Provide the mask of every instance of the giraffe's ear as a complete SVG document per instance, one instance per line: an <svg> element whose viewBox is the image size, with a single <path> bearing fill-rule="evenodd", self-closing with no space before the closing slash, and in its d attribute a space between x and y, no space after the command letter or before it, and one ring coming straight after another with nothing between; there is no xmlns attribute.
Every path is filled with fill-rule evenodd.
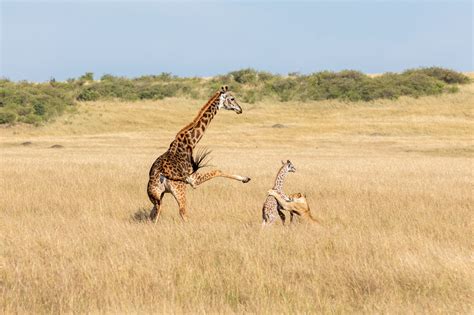
<svg viewBox="0 0 474 315"><path fill-rule="evenodd" d="M222 85L224 86L221 86L220 92L223 93L229 92L228 91L229 89L227 85Z"/></svg>

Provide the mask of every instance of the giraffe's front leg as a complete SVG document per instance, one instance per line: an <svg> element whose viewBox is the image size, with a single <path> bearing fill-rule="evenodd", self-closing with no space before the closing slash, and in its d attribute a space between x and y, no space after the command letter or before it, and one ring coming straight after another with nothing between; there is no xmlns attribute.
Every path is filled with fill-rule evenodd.
<svg viewBox="0 0 474 315"><path fill-rule="evenodd" d="M182 182L174 181L170 181L169 184L171 193L172 193L178 204L179 209L179 213L181 217L184 222L187 222L188 220L186 213L186 184Z"/></svg>
<svg viewBox="0 0 474 315"><path fill-rule="evenodd" d="M223 172L220 170L214 170L204 173L195 173L190 176L194 181L194 185L197 186L207 181L217 177L223 177L232 179L240 181L244 183L248 183L251 179L249 177L238 175L233 175L227 174Z"/></svg>

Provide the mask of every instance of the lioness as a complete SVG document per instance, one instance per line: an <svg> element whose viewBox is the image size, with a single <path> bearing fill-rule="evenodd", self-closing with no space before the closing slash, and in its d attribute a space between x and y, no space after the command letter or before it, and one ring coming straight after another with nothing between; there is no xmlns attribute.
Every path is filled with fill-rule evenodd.
<svg viewBox="0 0 474 315"><path fill-rule="evenodd" d="M318 220L313 217L306 199L306 196L300 193L289 194L289 196L292 201L287 201L281 197L279 193L273 189L268 191L268 195L274 197L283 209L290 212L290 222L293 222L294 216L295 214L299 216L306 221L311 223L315 223L322 224Z"/></svg>

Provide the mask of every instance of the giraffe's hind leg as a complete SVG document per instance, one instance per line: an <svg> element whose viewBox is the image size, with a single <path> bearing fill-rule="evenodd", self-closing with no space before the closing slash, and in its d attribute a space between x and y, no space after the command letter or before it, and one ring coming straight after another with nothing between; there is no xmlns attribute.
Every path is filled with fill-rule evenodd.
<svg viewBox="0 0 474 315"><path fill-rule="evenodd" d="M161 211L161 205L164 194L164 191L160 196L159 198L154 199L153 204L154 202L154 205L150 213L150 220L154 222L155 223L157 223L159 219Z"/></svg>
<svg viewBox="0 0 474 315"><path fill-rule="evenodd" d="M283 225L285 225L286 217L284 213L283 212L281 207L277 206L277 211L279 216L281 220ZM292 216L291 219L292 221Z"/></svg>
<svg viewBox="0 0 474 315"><path fill-rule="evenodd" d="M214 170L204 173L195 173L188 177L193 180L194 187L197 186L207 181L217 177L223 177L240 181L244 183L250 182L250 178L245 176L235 175L226 174L220 170Z"/></svg>
<svg viewBox="0 0 474 315"><path fill-rule="evenodd" d="M267 197L267 198L264 203L262 210L262 216L263 218L262 227L267 226L273 225L274 221L275 222L278 210L278 204L275 198L271 197Z"/></svg>
<svg viewBox="0 0 474 315"><path fill-rule="evenodd" d="M150 182L148 188L148 193L150 201L153 203L153 207L150 213L150 220L154 222L155 224L158 220L161 212L161 205L163 196L165 192L165 188L164 184L156 182L156 183Z"/></svg>

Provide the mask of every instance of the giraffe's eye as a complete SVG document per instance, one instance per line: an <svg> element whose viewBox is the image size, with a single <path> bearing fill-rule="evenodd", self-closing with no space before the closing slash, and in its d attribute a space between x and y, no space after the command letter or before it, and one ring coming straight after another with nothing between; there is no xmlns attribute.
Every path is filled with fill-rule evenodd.
<svg viewBox="0 0 474 315"><path fill-rule="evenodd" d="M234 101L236 99L233 97L229 99L232 101Z"/></svg>

